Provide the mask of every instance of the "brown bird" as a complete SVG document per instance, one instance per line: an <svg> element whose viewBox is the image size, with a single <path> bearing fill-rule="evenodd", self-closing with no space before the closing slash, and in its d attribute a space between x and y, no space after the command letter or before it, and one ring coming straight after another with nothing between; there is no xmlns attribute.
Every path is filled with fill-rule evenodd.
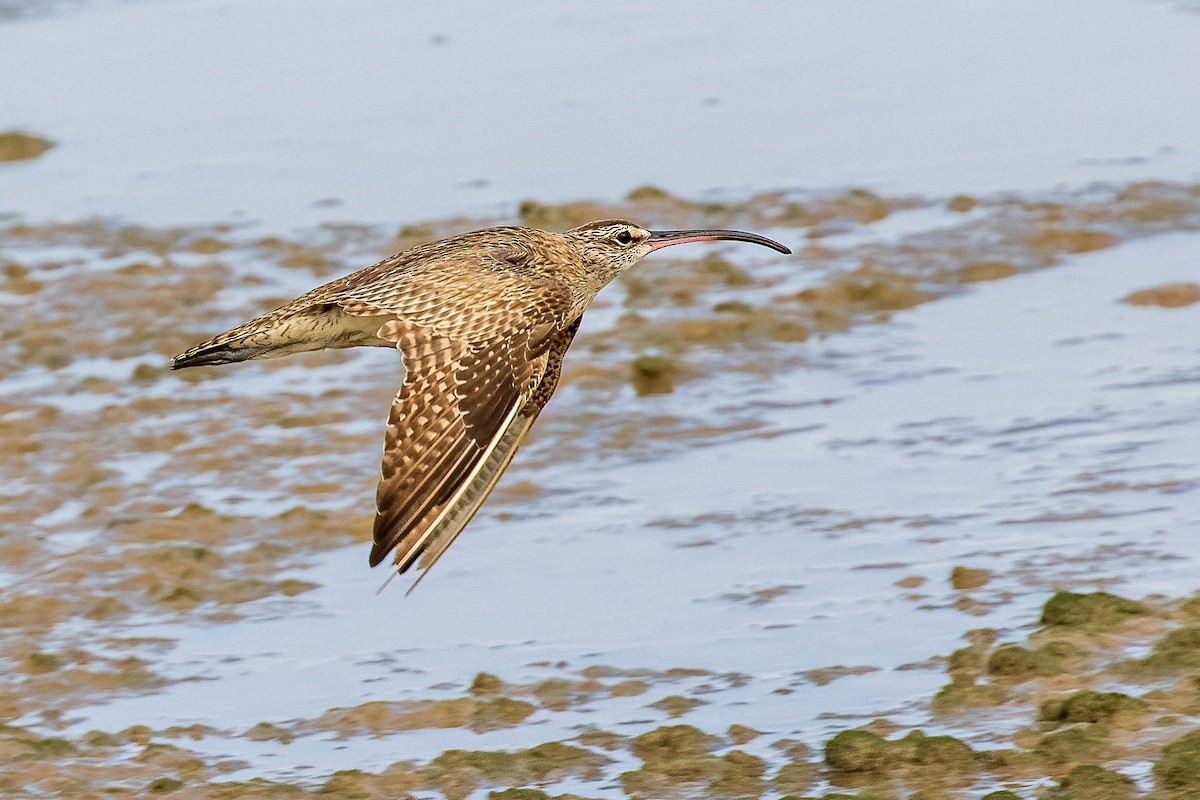
<svg viewBox="0 0 1200 800"><path fill-rule="evenodd" d="M563 359L584 314L602 288L650 252L674 244L731 239L759 244L789 255L789 248L759 235L731 230L650 231L625 220L602 220L560 234L522 227L488 228L421 245L315 289L277 309L216 336L173 358L171 369L228 363L321 349L360 346L394 347L400 352L406 375L389 413L369 564L375 566L394 550L395 575L405 572L420 558L423 577L477 512L556 388Z"/></svg>

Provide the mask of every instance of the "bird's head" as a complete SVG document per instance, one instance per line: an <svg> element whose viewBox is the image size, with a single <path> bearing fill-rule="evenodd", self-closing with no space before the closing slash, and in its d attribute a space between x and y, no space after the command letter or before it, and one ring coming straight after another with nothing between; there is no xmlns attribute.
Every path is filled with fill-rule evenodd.
<svg viewBox="0 0 1200 800"><path fill-rule="evenodd" d="M630 267L649 253L667 246L692 242L731 240L749 242L769 247L783 254L792 253L786 246L768 238L743 231L711 229L652 231L625 220L601 220L587 223L566 232L565 236L581 255L586 265L601 273L608 272L610 278Z"/></svg>

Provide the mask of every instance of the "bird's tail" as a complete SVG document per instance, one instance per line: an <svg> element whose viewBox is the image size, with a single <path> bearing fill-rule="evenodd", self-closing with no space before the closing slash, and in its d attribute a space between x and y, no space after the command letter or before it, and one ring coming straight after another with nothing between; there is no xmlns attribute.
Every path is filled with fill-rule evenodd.
<svg viewBox="0 0 1200 800"><path fill-rule="evenodd" d="M233 335L236 329L221 334L197 345L174 357L171 363L171 370L193 367L226 364L252 359L265 353L264 347L245 344L247 334Z"/></svg>
<svg viewBox="0 0 1200 800"><path fill-rule="evenodd" d="M394 342L381 339L377 335L381 322L379 316L349 314L333 303L304 303L303 299L237 326L189 349L172 360L171 369L231 363L259 358L268 358L314 350L370 345L394 347Z"/></svg>
<svg viewBox="0 0 1200 800"><path fill-rule="evenodd" d="M297 343L293 323L301 315L285 307L248 321L196 345L173 358L171 364L171 369L224 364L277 355L282 355L292 350L288 346Z"/></svg>

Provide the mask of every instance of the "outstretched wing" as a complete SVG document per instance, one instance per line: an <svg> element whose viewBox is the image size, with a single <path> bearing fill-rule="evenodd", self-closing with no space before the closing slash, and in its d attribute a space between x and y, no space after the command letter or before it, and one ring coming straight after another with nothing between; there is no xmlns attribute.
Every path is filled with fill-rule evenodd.
<svg viewBox="0 0 1200 800"><path fill-rule="evenodd" d="M550 341L546 355L546 368L531 397L521 407L512 422L501 432L474 478L465 484L461 495L453 510L432 527L420 554L418 563L422 571L421 576L408 589L409 594L416 587L473 517L493 489L536 419L555 390L560 377L563 358L577 331L580 323L578 318L565 329L555 334Z"/></svg>
<svg viewBox="0 0 1200 800"><path fill-rule="evenodd" d="M438 556L469 521L504 470L536 414L523 414L546 374L551 351L571 298L561 285L542 285L538 291L524 291L520 297L506 297L504 303L479 303L486 315L474 329L486 333L486 338L449 337L422 322L393 317L379 328L378 337L395 342L403 357L407 376L393 403L388 422L370 564L377 565L393 550L397 573L405 571L437 541ZM372 310L355 304L353 313L370 314Z"/></svg>

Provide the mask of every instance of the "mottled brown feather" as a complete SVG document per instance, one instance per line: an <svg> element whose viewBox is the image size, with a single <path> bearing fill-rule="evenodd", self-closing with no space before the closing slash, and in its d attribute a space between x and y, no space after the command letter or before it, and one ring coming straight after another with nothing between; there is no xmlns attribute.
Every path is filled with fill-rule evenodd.
<svg viewBox="0 0 1200 800"><path fill-rule="evenodd" d="M572 305L570 293L557 281L521 282L519 298L502 294L503 281L487 281L494 292L492 302L471 312L476 318L472 339L443 335L444 330L467 333L433 306L422 303L400 284L386 296L374 294L369 301L349 292L334 301L350 314L380 318L379 339L395 342L402 355L407 374L390 410L376 504L377 510L370 563L375 566L394 550L398 573L407 570L429 545L432 533L446 529L443 522L461 517L453 508L482 473L489 490L502 470L487 470L498 443L512 441L505 449L514 449L521 436L505 438L506 432L518 421L520 411L542 381L553 334ZM506 467L511 451L500 456ZM477 335L482 329L491 335L483 339ZM471 510L458 529L475 513Z"/></svg>
<svg viewBox="0 0 1200 800"><path fill-rule="evenodd" d="M548 341L545 370L532 395L499 437L478 473L464 488L456 503L455 508L431 529L419 556L420 577L409 588L409 593L420 583L465 527L471 521L502 475L534 422L555 390L559 381L564 356L579 327L581 319L577 319L565 329L558 331Z"/></svg>

